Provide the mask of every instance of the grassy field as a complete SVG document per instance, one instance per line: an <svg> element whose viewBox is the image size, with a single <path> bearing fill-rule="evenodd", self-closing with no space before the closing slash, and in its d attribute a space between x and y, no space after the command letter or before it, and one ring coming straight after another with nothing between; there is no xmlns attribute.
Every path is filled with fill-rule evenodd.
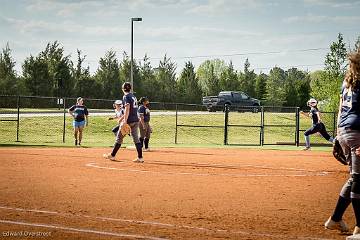
<svg viewBox="0 0 360 240"><path fill-rule="evenodd" d="M224 115L217 113L200 115L196 114L190 115L179 115L177 121L179 125L192 125L198 127L191 127L179 126L177 129L177 144L183 146L204 146L219 147L223 146L224 140ZM62 143L63 137L63 117L26 117L20 119L20 127L19 136L20 144L27 144L57 146L73 146L72 117L66 116L65 143ZM229 119L228 144L260 145L260 137L261 113L244 113L230 112ZM264 122L265 126L264 131L264 144L295 143L295 113L265 113ZM113 121L107 120L108 116L94 116L89 118L89 125L85 130L83 144L85 146L111 146L114 141L114 137L110 129L117 124ZM153 130L151 141L152 146L175 146L176 120L175 115L159 115L151 117L151 123ZM0 121L0 144L16 144L16 122L4 122ZM332 115L328 114L323 114L322 118L328 128L328 132L332 131L333 125ZM310 119L303 116L300 117L300 129L304 130L311 126ZM312 143L327 143L320 136L314 135L310 138ZM131 137L126 137L123 145L132 144ZM303 137L301 131L300 140L303 144Z"/></svg>

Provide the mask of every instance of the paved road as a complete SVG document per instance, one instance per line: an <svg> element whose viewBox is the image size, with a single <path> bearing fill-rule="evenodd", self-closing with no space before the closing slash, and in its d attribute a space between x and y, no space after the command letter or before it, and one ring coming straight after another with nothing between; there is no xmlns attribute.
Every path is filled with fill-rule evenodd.
<svg viewBox="0 0 360 240"><path fill-rule="evenodd" d="M40 112L38 113L34 112L31 112L27 113L20 113L20 118L29 117L50 117L63 116L63 112ZM213 113L215 112L197 111L180 111L179 110L178 115L211 115L218 114L222 115L223 113L222 111ZM169 111L163 111L159 112L151 112L152 117L153 116L175 116L177 112ZM89 115L90 116L109 116L114 115L114 113L109 111L110 112L91 112L91 109ZM4 114L0 113L0 119L5 118L17 118L17 114L15 113L8 113ZM66 113L67 117L68 116L70 114Z"/></svg>

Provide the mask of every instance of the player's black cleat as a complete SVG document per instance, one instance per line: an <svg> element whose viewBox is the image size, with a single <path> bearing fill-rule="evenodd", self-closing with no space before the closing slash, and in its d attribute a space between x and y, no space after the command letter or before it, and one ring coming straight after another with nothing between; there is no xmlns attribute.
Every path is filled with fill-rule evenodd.
<svg viewBox="0 0 360 240"><path fill-rule="evenodd" d="M75 146L77 146L78 141L76 139L75 142Z"/></svg>

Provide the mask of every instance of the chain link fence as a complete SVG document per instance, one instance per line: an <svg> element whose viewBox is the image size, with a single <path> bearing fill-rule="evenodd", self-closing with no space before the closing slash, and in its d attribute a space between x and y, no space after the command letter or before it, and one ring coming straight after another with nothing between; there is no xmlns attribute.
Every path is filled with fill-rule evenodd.
<svg viewBox="0 0 360 240"><path fill-rule="evenodd" d="M18 135L19 121L19 112L18 103L19 99L18 97L8 96L0 96L0 101L1 105L0 110L0 139L1 139L0 143L10 143L16 141L18 141L19 137Z"/></svg>
<svg viewBox="0 0 360 240"><path fill-rule="evenodd" d="M208 112L206 107L202 105L151 102L150 106L151 112L151 124L153 131L150 142L154 144L164 145L171 144L184 144L192 146L196 144L217 145L277 145L281 144L292 145L304 145L303 132L311 126L311 119L299 114L299 108L272 107L244 107L238 108L228 107L226 111ZM27 144L46 145L73 144L73 135L72 118L68 113L68 109L77 102L75 98L63 98L23 96L0 96L0 144L12 144L16 141ZM84 129L83 146L111 146L114 141L114 136L111 130L117 123L107 119L115 114L112 107L114 100L100 99L83 99L89 111L89 125ZM330 135L334 136L336 129L335 120L337 115L332 112L321 113L321 117ZM311 135L311 144L327 144L326 140L317 135ZM132 138L125 138L124 143L131 144Z"/></svg>

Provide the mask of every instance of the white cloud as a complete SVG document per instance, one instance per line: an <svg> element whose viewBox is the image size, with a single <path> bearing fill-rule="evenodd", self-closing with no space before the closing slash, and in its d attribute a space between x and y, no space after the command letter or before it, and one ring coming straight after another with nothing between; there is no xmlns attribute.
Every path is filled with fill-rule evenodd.
<svg viewBox="0 0 360 240"><path fill-rule="evenodd" d="M48 34L53 33L57 33L60 35L63 33L67 33L79 35L80 34L85 34L85 36L89 36L108 37L115 36L124 35L128 34L128 29L115 26L101 26L97 25L87 26L68 21L58 22L53 22L30 20L26 20L10 18L3 18L6 22L14 26L17 31L24 34L29 34L46 33Z"/></svg>
<svg viewBox="0 0 360 240"><path fill-rule="evenodd" d="M54 11L57 16L66 17L72 16L80 12L85 12L90 10L88 9L97 9L103 7L104 7L105 2L101 1L90 0L86 1L64 1L44 0L32 0L29 5L26 6L26 10L29 12L45 12Z"/></svg>
<svg viewBox="0 0 360 240"><path fill-rule="evenodd" d="M91 42L98 41L107 43L117 39L117 41L128 41L130 29L116 25L84 25L71 21L66 21L54 22L34 20L27 20L11 18L2 18L19 33L36 38L41 37L41 38L54 36L59 38L59 40L63 40L71 38L78 42L78 41ZM153 41L158 42L194 41L198 42L205 41L212 42L221 40L224 41L228 39L233 40L262 37L264 33L258 32L233 29L229 29L210 27L182 26L176 27L146 27L139 24L136 28L135 37L138 41L149 42Z"/></svg>
<svg viewBox="0 0 360 240"><path fill-rule="evenodd" d="M273 45L274 46L278 46L282 48L279 49L295 49L310 48L314 48L326 46L328 45L327 38L322 34L316 33L310 34L306 33L308 34L296 34L281 36L282 35L269 37L260 41L260 45L265 49L274 49Z"/></svg>
<svg viewBox="0 0 360 240"><path fill-rule="evenodd" d="M360 5L360 1L358 0L344 0L340 1L336 0L304 0L304 3L307 5L317 5L326 7L339 8L347 8L354 7Z"/></svg>
<svg viewBox="0 0 360 240"><path fill-rule="evenodd" d="M314 15L308 14L310 15L300 16L294 16L286 18L283 19L283 22L288 23L294 23L299 22L304 23L302 22L313 23L321 23L325 22L340 23L350 23L359 22L360 20L360 16L334 16L334 17L322 15Z"/></svg>
<svg viewBox="0 0 360 240"><path fill-rule="evenodd" d="M88 0L84 1L80 0L76 1L71 1L39 0L31 0L29 4L25 7L28 12L37 12L41 11L46 12L53 11L57 16L66 17L72 16L76 14L82 13L92 15L98 15L102 16L120 14L124 11L136 11L141 10L163 8L186 8L190 7L194 5L191 0Z"/></svg>
<svg viewBox="0 0 360 240"><path fill-rule="evenodd" d="M254 0L250 1L246 0L239 0L235 1L229 0L208 0L206 3L202 4L198 4L187 10L188 13L203 14L226 13L234 11L242 10L255 9L262 9L266 7L276 6L279 4L278 3L270 1L260 0Z"/></svg>
<svg viewBox="0 0 360 240"><path fill-rule="evenodd" d="M148 41L156 40L159 41L181 41L185 40L194 41L206 41L210 42L221 39L221 40L230 39L234 40L242 38L246 38L261 37L263 34L259 32L244 31L238 30L230 30L221 28L205 27L183 26L179 27L147 28L139 27L136 34L141 36Z"/></svg>

